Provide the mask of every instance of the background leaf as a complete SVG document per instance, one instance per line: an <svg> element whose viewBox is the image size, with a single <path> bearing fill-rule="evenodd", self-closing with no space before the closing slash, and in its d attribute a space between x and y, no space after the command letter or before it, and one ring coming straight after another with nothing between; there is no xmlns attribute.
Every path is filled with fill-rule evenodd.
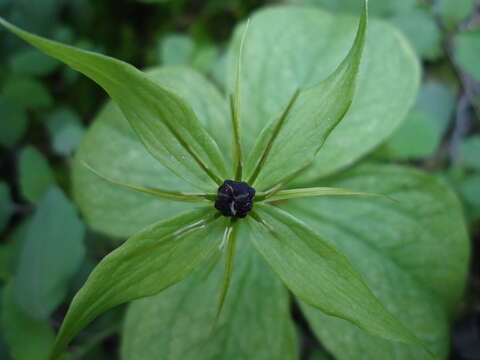
<svg viewBox="0 0 480 360"><path fill-rule="evenodd" d="M237 360L241 359L270 360L293 360L298 358L295 330L289 314L289 303L288 294L283 285L267 266L252 246L245 227L240 224L239 235L233 275L223 311L218 326L210 333L215 318L215 306L217 302L223 275L223 262L225 255L221 254L223 260L217 263L212 273L208 274L212 264L207 264L182 282L153 297L142 299L131 304L124 324L122 348L122 358L126 360L152 360L156 359L175 360L180 358L186 360Z"/></svg>
<svg viewBox="0 0 480 360"><path fill-rule="evenodd" d="M379 198L331 198L327 197L291 200L281 206L293 212L320 233L332 240L348 257L380 301L444 359L448 353L448 334L449 320L454 313L465 286L465 277L468 269L469 245L458 201L446 187L431 177L413 169L404 167L365 165L318 183L324 186L339 186L360 191L375 191L396 199L399 203ZM338 359L407 359L428 359L422 350L405 344L389 342L371 336L342 320L327 316L305 305L303 308L309 321L320 340Z"/></svg>
<svg viewBox="0 0 480 360"><path fill-rule="evenodd" d="M76 148L84 132L84 128L78 115L70 109L66 108L58 108L47 118L47 128L52 140L52 146L55 152L58 154L66 156L71 155Z"/></svg>
<svg viewBox="0 0 480 360"><path fill-rule="evenodd" d="M475 5L474 0L439 0L437 4L436 9L439 14L442 18L444 24L450 29L454 28L458 24L468 16L473 10Z"/></svg>
<svg viewBox="0 0 480 360"><path fill-rule="evenodd" d="M432 154L440 143L441 137L440 129L436 121L424 113L417 111L412 111L393 135L381 148L382 157L393 159L398 159L403 160L423 158Z"/></svg>
<svg viewBox="0 0 480 360"><path fill-rule="evenodd" d="M10 76L3 85L3 91L5 98L15 104L19 108L45 108L51 105L53 101L46 87L40 82L30 77L18 76Z"/></svg>
<svg viewBox="0 0 480 360"><path fill-rule="evenodd" d="M416 104L407 116L406 119L389 139L375 151L374 155L382 158L403 160L424 158L432 155L439 146L444 135L447 130L454 111L455 103L455 92L452 86L443 81L436 79L429 79L424 82L417 98Z"/></svg>
<svg viewBox="0 0 480 360"><path fill-rule="evenodd" d="M162 40L161 45L159 50L160 54L160 58L163 65L186 65L190 63L192 59L195 49L195 44L192 39L185 35L179 34L170 34Z"/></svg>
<svg viewBox="0 0 480 360"><path fill-rule="evenodd" d="M54 333L47 321L35 319L23 311L16 303L14 299L12 286L8 284L3 293L2 306L2 328L6 340L10 348L11 356L16 360L47 360L50 351L54 341ZM25 343L28 338L28 345Z"/></svg>
<svg viewBox="0 0 480 360"><path fill-rule="evenodd" d="M478 81L480 81L480 68L478 65L478 59L480 56L480 30L474 30L470 31L463 31L457 34L454 38L455 52L454 57L459 66L465 71L471 75Z"/></svg>
<svg viewBox="0 0 480 360"><path fill-rule="evenodd" d="M37 203L51 186L55 183L54 175L49 166L47 159L37 150L33 146L25 147L20 154L19 163L19 171L21 191L24 198L33 203Z"/></svg>
<svg viewBox="0 0 480 360"><path fill-rule="evenodd" d="M406 0L402 1L390 0L369 0L369 12L372 17L384 17L399 13L405 12L415 7L417 0ZM332 12L345 13L358 13L361 9L362 5L362 1L352 0L290 0L289 3L311 6L317 6Z"/></svg>
<svg viewBox="0 0 480 360"><path fill-rule="evenodd" d="M480 157L478 156L480 153L480 136L476 135L468 138L460 144L459 149L459 154L460 160L459 158L460 163L466 167L474 169L480 170Z"/></svg>
<svg viewBox="0 0 480 360"><path fill-rule="evenodd" d="M170 217L195 205L157 199L112 185L107 183L90 172L81 164L82 160L86 161L94 168L105 175L123 182L132 184L191 192L194 188L174 175L154 159L144 148L120 111L114 104L110 103L104 108L86 134L81 143L75 159L73 171L73 181L75 198L89 224L95 229L116 236L127 236L160 219ZM224 154L228 157L231 142L230 131L230 125L226 103L217 90L195 71L184 68L166 68L150 73L151 78L173 89L189 101L201 123L207 128L220 146Z"/></svg>
<svg viewBox="0 0 480 360"><path fill-rule="evenodd" d="M26 49L19 52L10 58L10 62L9 66L12 73L16 74L20 74L32 76L37 76L46 75L50 73L56 69L60 64L60 62L42 53L35 49Z"/></svg>
<svg viewBox="0 0 480 360"><path fill-rule="evenodd" d="M0 96L0 145L11 147L23 136L27 126L28 118L25 109L18 105L13 101L8 99L4 96Z"/></svg>
<svg viewBox="0 0 480 360"><path fill-rule="evenodd" d="M7 183L1 181L0 184L0 233L3 231L7 224L13 211L13 207L14 203L13 203L11 198L10 189Z"/></svg>
<svg viewBox="0 0 480 360"><path fill-rule="evenodd" d="M23 310L31 316L38 319L46 319L64 299L69 288L69 282L79 267L85 254L85 250L83 240L85 229L83 224L78 217L73 206L59 188L53 186L45 195L40 202L36 212L28 226L26 236L21 251L13 287L16 300Z"/></svg>
<svg viewBox="0 0 480 360"><path fill-rule="evenodd" d="M391 19L391 22L400 29L406 36L414 48L421 57L430 60L435 60L442 54L441 33L440 29L431 13L425 10L417 8L411 11L397 15Z"/></svg>

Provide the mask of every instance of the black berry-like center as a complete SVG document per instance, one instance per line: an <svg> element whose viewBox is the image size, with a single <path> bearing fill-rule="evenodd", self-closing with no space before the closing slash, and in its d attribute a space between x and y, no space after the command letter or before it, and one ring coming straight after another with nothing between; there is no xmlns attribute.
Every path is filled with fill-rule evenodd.
<svg viewBox="0 0 480 360"><path fill-rule="evenodd" d="M231 180L225 180L223 184L218 189L218 196L214 207L219 210L222 215L237 218L244 218L253 207L253 201L256 191L245 182L239 182Z"/></svg>

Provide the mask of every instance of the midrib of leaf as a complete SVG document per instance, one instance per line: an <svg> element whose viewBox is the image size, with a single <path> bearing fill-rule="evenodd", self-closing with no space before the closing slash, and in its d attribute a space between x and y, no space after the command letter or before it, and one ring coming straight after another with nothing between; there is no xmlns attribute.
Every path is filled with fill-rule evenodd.
<svg viewBox="0 0 480 360"><path fill-rule="evenodd" d="M252 174L246 182L253 185L262 167L269 155L272 147L279 133L282 128L289 113L299 94L301 90L297 89L292 96L282 114L278 119L268 143L264 149L256 164Z"/></svg>

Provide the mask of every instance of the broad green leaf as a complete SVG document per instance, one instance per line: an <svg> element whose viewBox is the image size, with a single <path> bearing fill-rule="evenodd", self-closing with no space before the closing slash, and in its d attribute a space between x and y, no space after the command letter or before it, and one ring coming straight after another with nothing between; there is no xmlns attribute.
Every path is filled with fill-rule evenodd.
<svg viewBox="0 0 480 360"><path fill-rule="evenodd" d="M273 206L256 204L255 211L256 220L249 216L249 224L252 231L252 240L256 248L292 292L301 300L313 306L326 314L343 319L374 335L385 339L398 341L423 346L421 342L376 299L357 271L337 248L312 230L306 225L291 215Z"/></svg>
<svg viewBox="0 0 480 360"><path fill-rule="evenodd" d="M18 266L21 250L23 246L26 236L29 220L28 216L23 222L11 231L5 241L2 245L2 252L3 260L1 272L2 272L2 277L5 281L14 275Z"/></svg>
<svg viewBox="0 0 480 360"><path fill-rule="evenodd" d="M136 1L141 2L149 4L162 4L171 2L173 0L138 0Z"/></svg>
<svg viewBox="0 0 480 360"><path fill-rule="evenodd" d="M159 50L160 60L163 65L189 65L192 59L195 49L195 44L193 40L189 37L185 35L176 33L172 33L167 35L161 42Z"/></svg>
<svg viewBox="0 0 480 360"><path fill-rule="evenodd" d="M11 216L13 211L13 207L14 203L12 201L10 192L10 188L6 182L0 181L0 234L4 230Z"/></svg>
<svg viewBox="0 0 480 360"><path fill-rule="evenodd" d="M37 31L41 33L49 33L54 25L55 26L58 20L58 16L62 7L63 0L43 0L34 2L27 0L14 0L12 6L11 16L23 26L27 26L32 31Z"/></svg>
<svg viewBox="0 0 480 360"><path fill-rule="evenodd" d="M32 78L21 76L12 76L7 79L3 87L2 92L7 100L13 103L16 107L21 109L30 108L44 108L50 106L53 101L48 91L41 82Z"/></svg>
<svg viewBox="0 0 480 360"><path fill-rule="evenodd" d="M37 76L46 75L50 73L56 69L60 64L58 61L42 53L35 49L26 49L21 51L10 57L9 66L12 72L17 74L21 74L31 76Z"/></svg>
<svg viewBox="0 0 480 360"><path fill-rule="evenodd" d="M262 131L249 156L245 166L245 180L260 190L266 190L278 184L286 182L295 174L310 164L335 126L342 120L349 108L356 88L356 79L364 46L367 27L367 5L365 5L360 20L354 42L348 54L335 71L320 83L300 90L297 98L297 92L292 93L293 98L279 117L269 122ZM253 18L251 29L255 29L255 18ZM249 71L247 66L244 71Z"/></svg>
<svg viewBox="0 0 480 360"><path fill-rule="evenodd" d="M422 112L416 111L412 111L393 135L382 147L379 156L389 159L398 159L402 160L417 159L431 155L436 149L440 143L441 139L441 129L434 119Z"/></svg>
<svg viewBox="0 0 480 360"><path fill-rule="evenodd" d="M454 42L455 48L454 57L459 66L465 71L471 75L478 81L480 81L480 68L478 65L478 59L480 56L480 30L473 30L471 31L465 31L461 32L454 37Z"/></svg>
<svg viewBox="0 0 480 360"><path fill-rule="evenodd" d="M454 87L446 82L440 80L434 79L428 79L424 81L420 90L414 109L430 116L439 126L442 135L448 126L455 109L456 92Z"/></svg>
<svg viewBox="0 0 480 360"><path fill-rule="evenodd" d="M7 280L9 275L10 275L9 262L9 258L11 255L11 247L6 244L0 244L0 279L1 281L5 281Z"/></svg>
<svg viewBox="0 0 480 360"><path fill-rule="evenodd" d="M452 29L456 26L469 15L470 15L475 5L474 0L439 0L436 6L438 12L447 28Z"/></svg>
<svg viewBox="0 0 480 360"><path fill-rule="evenodd" d="M160 219L169 217L187 209L191 209L193 205L157 199L110 184L94 175L81 164L83 160L99 172L118 181L147 187L168 189L187 192L196 192L196 189L175 176L147 153L116 105L110 103L102 110L93 124L87 131L77 151L73 169L73 186L75 199L87 221L94 229L116 236L125 237ZM184 68L165 68L147 74L153 79L176 91L191 104L201 123L209 129L226 155L230 154L231 136L229 116L226 103L218 92L206 79L195 72Z"/></svg>
<svg viewBox="0 0 480 360"><path fill-rule="evenodd" d="M329 360L331 359L325 352L321 351L314 351L308 358L308 360Z"/></svg>
<svg viewBox="0 0 480 360"><path fill-rule="evenodd" d="M371 16L380 17L387 17L399 13L405 12L413 8L417 5L417 0L405 0L401 1L393 0L369 0L369 12ZM289 3L303 5L320 7L333 12L348 13L358 13L361 9L362 5L362 1L354 0L290 0Z"/></svg>
<svg viewBox="0 0 480 360"><path fill-rule="evenodd" d="M208 263L188 278L158 295L133 302L129 307L124 324L121 355L124 360L248 360L294 360L299 358L295 328L290 314L288 293L279 279L268 267L250 243L248 236L248 228L239 222L240 227L234 269L229 290L218 326L212 332L212 326L215 316L215 308L224 274L224 265L223 260L217 263L213 271L209 273L212 264Z"/></svg>
<svg viewBox="0 0 480 360"><path fill-rule="evenodd" d="M33 146L25 147L20 154L19 161L19 171L21 192L24 198L33 203L37 203L43 196L46 192L55 182L54 174L49 166L47 159L37 150Z"/></svg>
<svg viewBox="0 0 480 360"><path fill-rule="evenodd" d="M16 301L27 314L38 319L47 319L60 303L64 300L69 288L69 282L82 263L85 253L85 248L83 242L85 227L77 215L73 206L58 187L52 187L41 200L33 217L27 228L24 241L20 252L16 275L12 284Z"/></svg>
<svg viewBox="0 0 480 360"><path fill-rule="evenodd" d="M480 170L480 135L475 135L468 138L460 144L459 149L459 154L460 160L459 158L460 163L466 167L475 169Z"/></svg>
<svg viewBox="0 0 480 360"><path fill-rule="evenodd" d="M438 147L451 119L455 104L455 94L454 89L443 82L433 79L424 82L418 96L416 104L405 120L389 140L377 150L375 154L382 158L404 160L421 158L432 154Z"/></svg>
<svg viewBox="0 0 480 360"><path fill-rule="evenodd" d="M183 279L210 256L218 246L222 237L226 219L217 217L211 206L194 210L170 219L158 222L137 233L115 250L109 254L96 266L83 286L73 299L58 335L52 354L52 359L57 358L75 335L99 315L108 309L129 301L143 297L154 295Z"/></svg>
<svg viewBox="0 0 480 360"><path fill-rule="evenodd" d="M26 111L15 103L4 96L0 97L0 145L11 147L17 143L24 134L27 126L28 119Z"/></svg>
<svg viewBox="0 0 480 360"><path fill-rule="evenodd" d="M0 334L0 355L2 358L6 358L10 356L8 346L5 339L5 335L3 329L3 312L4 310L2 306L0 306L0 330L3 330ZM0 290L0 299L3 299L4 295L3 296L5 287L1 287ZM1 6L1 0L0 1L0 8Z"/></svg>
<svg viewBox="0 0 480 360"><path fill-rule="evenodd" d="M466 178L461 187L462 194L463 194L467 202L480 207L480 175L476 174Z"/></svg>
<svg viewBox="0 0 480 360"><path fill-rule="evenodd" d="M15 303L12 286L9 283L3 292L2 307L2 326L5 339L9 346L12 358L16 360L47 360L52 346L54 342L54 333L47 320L38 320L30 316L26 313Z"/></svg>
<svg viewBox="0 0 480 360"><path fill-rule="evenodd" d="M282 112L295 90L308 88L323 80L336 69L351 47L358 22L358 16L334 16L317 9L297 7L278 7L258 11L251 17L251 24L245 47L242 77L242 129L244 148L251 149L261 130L267 122L276 117ZM360 66L357 89L350 109L342 121L332 132L319 152L313 165L299 181L317 178L349 165L384 141L402 121L415 98L420 76L418 60L402 35L392 27L383 22L370 20L366 43ZM230 50L228 73L230 89L233 85L235 60L234 55L242 32L239 27Z"/></svg>
<svg viewBox="0 0 480 360"><path fill-rule="evenodd" d="M52 146L54 151L58 154L66 156L71 155L76 148L84 132L84 128L78 115L68 108L59 108L48 117L46 123L49 134L52 139Z"/></svg>
<svg viewBox="0 0 480 360"><path fill-rule="evenodd" d="M398 201L392 202L381 198L365 197L324 197L289 200L281 206L305 221L316 231L332 240L361 274L376 297L436 353L443 360L448 353L448 319L454 315L456 306L462 295L468 271L469 243L459 203L449 189L430 176L407 167L365 165L318 183L318 185L344 187L361 191L374 191L390 196ZM369 335L349 323L323 314L305 305L303 308L313 329L321 341L338 359L381 360L428 359L421 349L408 345L386 341Z"/></svg>
<svg viewBox="0 0 480 360"><path fill-rule="evenodd" d="M219 49L213 44L207 44L199 47L196 51L192 60L192 67L205 74L207 74L214 69L217 62L219 58Z"/></svg>
<svg viewBox="0 0 480 360"><path fill-rule="evenodd" d="M468 217L472 221L480 219L480 174L475 173L469 176L468 176L458 184L458 190L460 194L464 201L464 204L466 208Z"/></svg>
<svg viewBox="0 0 480 360"><path fill-rule="evenodd" d="M0 23L9 30L49 55L64 62L74 69L81 72L102 86L117 104L149 152L166 167L176 174L200 189L211 190L227 176L225 161L216 143L198 121L196 116L191 106L177 94L153 81L142 72L127 63L105 56L64 45L26 32L0 19Z"/></svg>
<svg viewBox="0 0 480 360"><path fill-rule="evenodd" d="M391 22L401 30L402 30L411 43L413 47L421 57L430 60L435 60L442 54L442 33L432 14L426 10L420 9L413 9L415 10L400 14L390 19Z"/></svg>

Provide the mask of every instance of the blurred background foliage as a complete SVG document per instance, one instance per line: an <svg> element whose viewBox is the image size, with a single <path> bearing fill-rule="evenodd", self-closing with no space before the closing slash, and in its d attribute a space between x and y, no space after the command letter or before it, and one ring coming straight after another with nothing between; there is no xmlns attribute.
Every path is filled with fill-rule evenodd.
<svg viewBox="0 0 480 360"><path fill-rule="evenodd" d="M115 241L92 231L85 225L70 197L70 167L73 154L85 130L106 98L101 89L89 80L39 52L2 30L0 34L0 307L0 359L45 360L69 302L95 264L115 246ZM370 0L370 15L390 22L400 29L410 41L423 65L423 81L416 103L399 129L369 156L372 161L408 163L435 174L451 186L462 200L474 248L469 285L453 331L452 359L480 359L480 255L477 243L480 237L480 4L476 0ZM157 66L186 64L207 75L221 88L224 81L224 52L235 23L245 19L252 10L280 1L235 0L0 0L0 15L19 26L39 34L86 49L102 52L144 68ZM121 307L104 315L79 337L66 359L116 359L123 311ZM294 312L302 337L302 360L332 359L314 339L299 312ZM336 13L359 13L361 0L291 0L282 2L320 7Z"/></svg>

